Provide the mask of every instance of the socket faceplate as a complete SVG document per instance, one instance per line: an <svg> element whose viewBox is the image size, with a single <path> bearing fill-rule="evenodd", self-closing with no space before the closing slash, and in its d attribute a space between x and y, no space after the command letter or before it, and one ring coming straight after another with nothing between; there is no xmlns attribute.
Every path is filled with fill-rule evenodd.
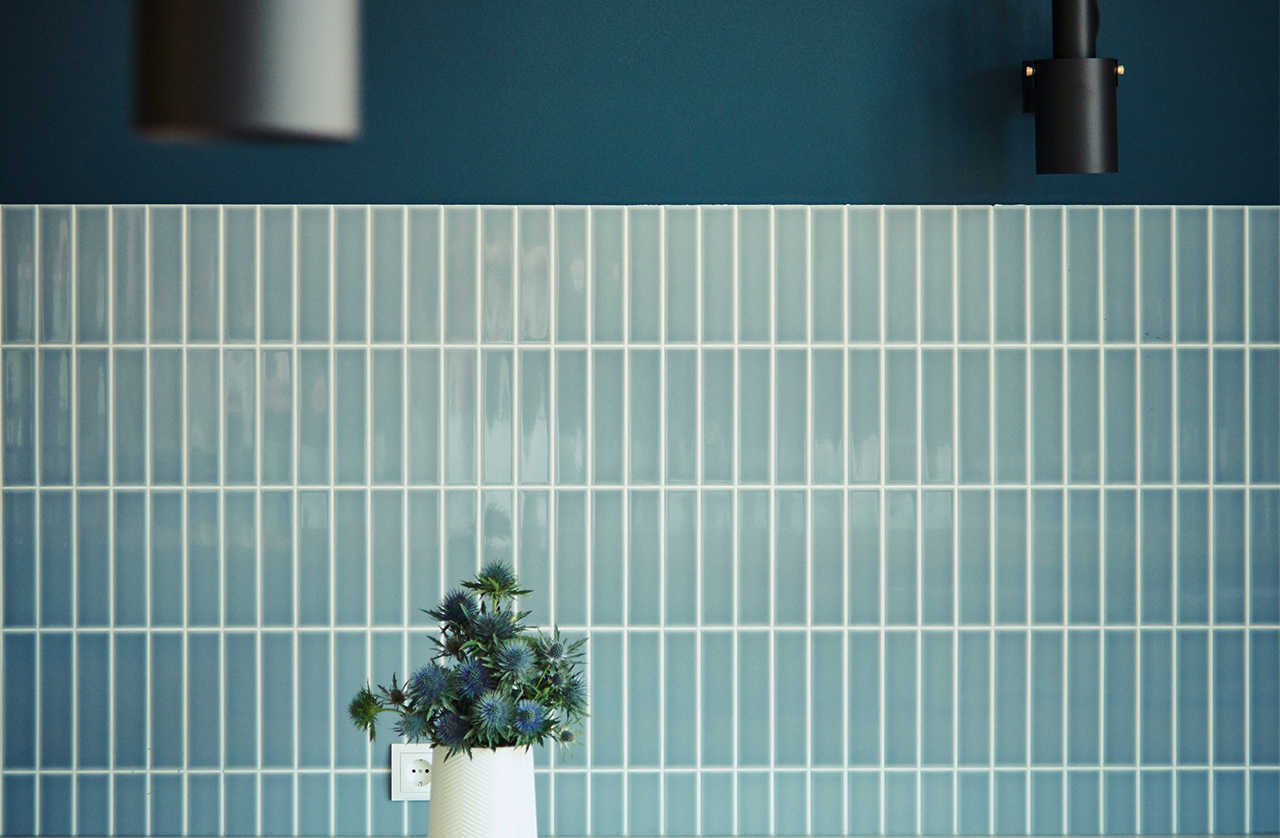
<svg viewBox="0 0 1280 838"><path fill-rule="evenodd" d="M430 800L431 780L432 747L428 744L392 744L391 749L391 800Z"/></svg>

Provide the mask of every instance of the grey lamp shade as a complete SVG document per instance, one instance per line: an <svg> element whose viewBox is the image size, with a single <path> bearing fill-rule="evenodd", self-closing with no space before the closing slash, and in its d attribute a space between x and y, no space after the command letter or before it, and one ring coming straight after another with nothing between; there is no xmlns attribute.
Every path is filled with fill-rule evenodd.
<svg viewBox="0 0 1280 838"><path fill-rule="evenodd" d="M220 138L243 139L341 141L354 139L360 131L360 0L137 0L136 123L141 132L160 138L191 139Z"/></svg>

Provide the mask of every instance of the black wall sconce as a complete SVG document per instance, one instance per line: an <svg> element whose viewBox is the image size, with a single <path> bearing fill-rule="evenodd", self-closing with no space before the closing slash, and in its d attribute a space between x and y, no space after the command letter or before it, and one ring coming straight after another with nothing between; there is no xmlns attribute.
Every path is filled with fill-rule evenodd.
<svg viewBox="0 0 1280 838"><path fill-rule="evenodd" d="M1114 58L1096 58L1096 43L1099 21L1098 0L1052 0L1054 58L1023 62L1023 111L1036 113L1036 174L1113 173L1118 171L1117 113L1117 86L1124 69Z"/></svg>

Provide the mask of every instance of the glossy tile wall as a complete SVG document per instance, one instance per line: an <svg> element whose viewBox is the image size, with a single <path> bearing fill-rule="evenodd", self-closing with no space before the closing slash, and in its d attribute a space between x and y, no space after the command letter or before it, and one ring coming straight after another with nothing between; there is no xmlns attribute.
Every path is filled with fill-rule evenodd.
<svg viewBox="0 0 1280 838"><path fill-rule="evenodd" d="M6 207L0 213L3 278L3 777L0 818L6 834L424 834L428 806L389 802L386 744L370 749L344 717L355 688L426 659L429 619L419 611L489 558L511 559L530 588L533 621L590 637L591 726L570 759L537 756L541 835L1280 832L1280 213L1275 207Z"/></svg>

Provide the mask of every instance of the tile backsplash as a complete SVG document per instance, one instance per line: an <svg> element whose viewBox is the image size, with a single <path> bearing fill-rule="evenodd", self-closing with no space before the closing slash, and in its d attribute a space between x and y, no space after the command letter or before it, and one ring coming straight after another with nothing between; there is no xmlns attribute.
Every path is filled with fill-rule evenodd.
<svg viewBox="0 0 1280 838"><path fill-rule="evenodd" d="M529 588L532 622L589 638L590 726L571 755L537 754L540 835L1280 833L1280 210L1274 207L645 207L9 206L2 209L3 757L0 816L5 834L425 834L427 805L389 802L386 741L371 748L346 719L345 704L363 682L402 675L430 655L428 607L487 559L511 560Z"/></svg>

